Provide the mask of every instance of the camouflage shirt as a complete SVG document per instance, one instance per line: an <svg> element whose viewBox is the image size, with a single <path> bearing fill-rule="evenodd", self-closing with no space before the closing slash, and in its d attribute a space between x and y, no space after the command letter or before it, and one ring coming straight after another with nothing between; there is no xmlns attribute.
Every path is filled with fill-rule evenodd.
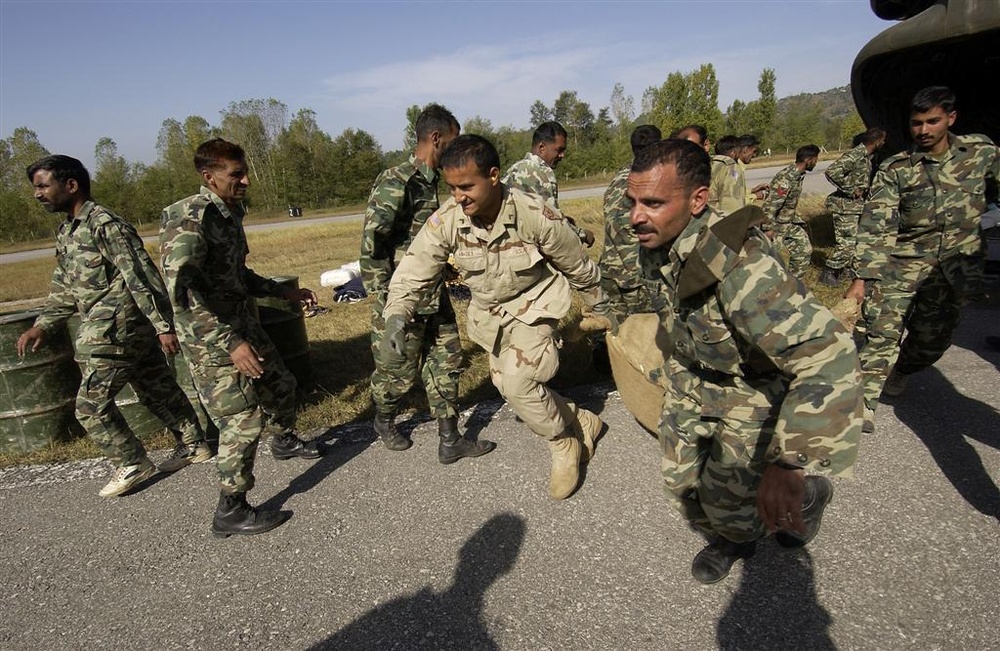
<svg viewBox="0 0 1000 651"><path fill-rule="evenodd" d="M639 264L639 246L637 237L632 229L629 219L632 203L627 196L627 180L632 166L626 166L619 171L610 183L604 194L603 205L605 224L605 237L599 263L602 279L602 286L612 302L617 303L615 294L619 291L628 291L637 290L645 294L645 286L643 282ZM627 312L635 310L637 306L616 305L616 312L623 315ZM644 311L653 311L651 302ZM649 298L642 298L641 302L646 303Z"/></svg>
<svg viewBox="0 0 1000 651"><path fill-rule="evenodd" d="M471 339L487 350L492 350L502 327L516 319L527 324L564 317L571 305L571 287L581 292L585 303L592 306L607 300L599 287L600 275L596 265L587 255L578 239L558 212L536 197L504 187L503 205L491 228L483 228L463 213L463 208L450 197L428 220L409 247L391 280L388 299L383 316L399 314L411 319L423 294L434 289L449 257L453 256L472 295L467 315L467 330Z"/></svg>
<svg viewBox="0 0 1000 651"><path fill-rule="evenodd" d="M747 204L747 192L745 178L740 165L733 159L727 156L715 155L712 159L711 177L708 203L711 208L724 214L728 214L737 210Z"/></svg>
<svg viewBox="0 0 1000 651"><path fill-rule="evenodd" d="M668 399L696 405L703 419L731 418L774 429L774 438L765 456L768 461L782 460L795 466L830 474L850 474L855 459L862 421L859 362L851 336L801 282L784 271L768 239L759 229L748 229L745 211L726 219L709 209L690 222L668 250L641 251L645 276L663 287L666 305L660 312L662 329L657 341L668 359Z"/></svg>
<svg viewBox="0 0 1000 651"><path fill-rule="evenodd" d="M56 241L56 266L53 273L49 295L35 326L47 331L79 311L81 318L76 345L77 358L83 360L92 354L105 355L120 355L124 353L126 341L130 336L151 336L150 323L158 335L172 332L172 315L162 278L133 226L118 216L92 201L87 201L77 215L68 217L60 226Z"/></svg>
<svg viewBox="0 0 1000 651"><path fill-rule="evenodd" d="M1000 178L1000 155L997 148L988 137L981 135L957 136L949 133L950 149L935 157L920 151L902 152L884 161L873 181L870 198L861 215L857 240L858 278L878 279L890 256L902 258L929 257L940 259L955 254L973 255L981 251L980 220L986 206L986 180Z"/></svg>
<svg viewBox="0 0 1000 651"><path fill-rule="evenodd" d="M764 216L768 223L804 223L804 220L796 215L797 206L801 192L803 179L806 173L804 170L799 170L794 162L781 170L773 177L768 186L769 191L763 205Z"/></svg>
<svg viewBox="0 0 1000 651"><path fill-rule="evenodd" d="M555 171L538 156L529 151L524 158L514 163L502 178L502 182L510 188L537 196L555 208L559 209L558 198L558 185Z"/></svg>
<svg viewBox="0 0 1000 651"><path fill-rule="evenodd" d="M168 206L162 213L160 234L161 262L169 296L174 311L178 337L189 363L224 366L232 363L229 354L245 341L255 343L263 333L252 296L280 296L283 290L279 283L258 275L245 265L249 251L243 226L244 211L230 208L205 186L198 193Z"/></svg>
<svg viewBox="0 0 1000 651"><path fill-rule="evenodd" d="M864 196L867 192L871 180L872 164L872 158L865 145L861 144L848 151L829 166L825 172L826 179L837 188L828 198L828 206L835 209L841 213L860 213L864 205Z"/></svg>
<svg viewBox="0 0 1000 651"><path fill-rule="evenodd" d="M397 253L402 254L431 214L439 207L438 192L438 173L412 154L407 162L382 172L376 180L370 195L364 221L360 255L361 277L367 292L384 304L389 284L397 263ZM429 294L430 302L418 309L417 313L430 314L438 311L440 290Z"/></svg>

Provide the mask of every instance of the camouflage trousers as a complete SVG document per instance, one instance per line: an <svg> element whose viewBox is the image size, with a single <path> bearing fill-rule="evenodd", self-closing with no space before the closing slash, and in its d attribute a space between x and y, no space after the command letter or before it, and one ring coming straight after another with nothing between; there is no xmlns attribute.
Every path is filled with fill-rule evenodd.
<svg viewBox="0 0 1000 651"><path fill-rule="evenodd" d="M83 363L81 384L76 399L76 416L80 424L106 457L117 467L138 464L146 455L144 446L129 426L115 402L115 398L127 384L131 385L141 404L164 423L178 442L191 443L204 440L205 436L190 402L175 380L156 338L152 336L127 342L123 355L106 356L92 355Z"/></svg>
<svg viewBox="0 0 1000 651"><path fill-rule="evenodd" d="M982 279L984 256L954 255L941 260L934 258L890 259L881 281L869 283L863 309L867 332L859 354L863 377L865 405L872 409L876 408L884 383L894 366L901 373L910 374L932 366L951 345L952 334L959 322L961 306L965 297L978 290Z"/></svg>
<svg viewBox="0 0 1000 651"><path fill-rule="evenodd" d="M809 236L803 224L797 223L775 223L773 227L774 235L774 242L786 251L788 255L788 269L791 274L799 278L803 277L808 269L811 261L812 247Z"/></svg>
<svg viewBox="0 0 1000 651"><path fill-rule="evenodd" d="M228 493L246 492L252 489L255 481L253 471L257 448L262 434L274 435L294 430L296 417L295 410L296 382L265 333L261 329L250 341L263 359L263 376L256 379L245 377L232 364L216 365L205 363L191 363L191 373L197 386L202 403L219 430L219 442L217 465L221 490Z"/></svg>
<svg viewBox="0 0 1000 651"><path fill-rule="evenodd" d="M632 314L651 313L656 311L648 291L645 286L629 287L621 287L613 280L605 275L605 271L602 267L601 271L602 275L601 286L608 298L608 305L612 312L620 323Z"/></svg>
<svg viewBox="0 0 1000 651"><path fill-rule="evenodd" d="M560 342L557 335L557 320L547 320L531 325L507 317L510 321L502 326L499 339L489 357L489 367L492 382L514 411L533 432L549 440L555 439L569 428L576 419L578 407L550 389L545 383L555 375L559 367L559 352Z"/></svg>
<svg viewBox="0 0 1000 651"><path fill-rule="evenodd" d="M833 212L832 215L836 245L833 252L826 260L826 267L837 270L843 269L854 270L854 258L860 213Z"/></svg>
<svg viewBox="0 0 1000 651"><path fill-rule="evenodd" d="M371 394L377 413L383 416L395 416L403 398L420 377L424 388L431 416L435 418L448 418L457 416L459 381L463 359L460 336L453 309L446 289L442 293L439 312L429 315L416 315L413 321L406 326L405 355L402 363L393 363L382 358L380 349L385 327L382 311L385 303L385 296L372 297L372 309L371 346L375 367L371 380Z"/></svg>
<svg viewBox="0 0 1000 651"><path fill-rule="evenodd" d="M748 421L729 418L710 418L701 416L700 405L690 397L668 390L659 430L662 453L662 473L666 495L672 506L698 531L709 536L720 535L734 542L748 542L762 537L765 531L756 506L757 489L766 467L765 454L774 433L774 421Z"/></svg>

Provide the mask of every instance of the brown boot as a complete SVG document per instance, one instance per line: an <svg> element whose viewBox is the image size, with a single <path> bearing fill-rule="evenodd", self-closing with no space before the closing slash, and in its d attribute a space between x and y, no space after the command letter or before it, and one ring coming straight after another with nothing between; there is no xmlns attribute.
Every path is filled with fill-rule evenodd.
<svg viewBox="0 0 1000 651"><path fill-rule="evenodd" d="M553 499L561 500L570 496L576 488L579 480L579 467L581 455L581 445L572 429L569 429L558 437L548 442L552 458L549 493Z"/></svg>
<svg viewBox="0 0 1000 651"><path fill-rule="evenodd" d="M574 424L574 429L580 437L583 445L581 452L581 461L584 463L589 462L593 456L596 443L602 434L605 428L604 422L595 414L583 408L578 408L577 418Z"/></svg>

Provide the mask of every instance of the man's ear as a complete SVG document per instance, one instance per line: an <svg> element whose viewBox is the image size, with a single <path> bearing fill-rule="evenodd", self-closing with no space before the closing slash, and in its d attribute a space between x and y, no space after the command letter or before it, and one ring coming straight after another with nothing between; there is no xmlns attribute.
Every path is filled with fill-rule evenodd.
<svg viewBox="0 0 1000 651"><path fill-rule="evenodd" d="M499 183L500 177L500 170L496 167L492 167L489 172L488 177L491 183L491 186L495 187Z"/></svg>
<svg viewBox="0 0 1000 651"><path fill-rule="evenodd" d="M709 188L706 186L700 186L692 192L689 198L691 213L693 215L700 214L705 208L707 204L709 195Z"/></svg>
<svg viewBox="0 0 1000 651"><path fill-rule="evenodd" d="M66 180L64 184L65 190L71 194L77 194L79 191L79 182L75 179L71 178Z"/></svg>

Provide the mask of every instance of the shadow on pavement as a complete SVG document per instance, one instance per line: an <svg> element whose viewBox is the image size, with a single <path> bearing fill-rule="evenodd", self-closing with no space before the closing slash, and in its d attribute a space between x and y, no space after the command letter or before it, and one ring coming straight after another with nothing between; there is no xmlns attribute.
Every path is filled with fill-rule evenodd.
<svg viewBox="0 0 1000 651"><path fill-rule="evenodd" d="M833 619L817 599L812 560L805 548L790 553L766 542L755 556L744 563L739 588L717 625L717 636L719 647L724 650L747 649L790 649L831 650L836 648L828 632Z"/></svg>
<svg viewBox="0 0 1000 651"><path fill-rule="evenodd" d="M354 422L338 427L328 429L317 437L324 449L324 454L303 472L297 476L283 489L256 507L262 509L279 509L294 495L305 493L315 487L338 468L344 465L367 449L376 439L369 420L364 422ZM299 459L290 459L280 463L309 463Z"/></svg>
<svg viewBox="0 0 1000 651"><path fill-rule="evenodd" d="M934 366L912 376L906 393L890 401L897 418L914 432L927 448L947 479L970 505L983 514L1000 520L1000 491L990 475L977 451L966 439L971 438L1000 451L1000 414L995 407L963 395Z"/></svg>
<svg viewBox="0 0 1000 651"><path fill-rule="evenodd" d="M487 589L515 565L526 530L523 518L510 514L501 514L490 519L462 545L452 585L445 591L437 593L427 586L415 593L397 598L373 609L311 649L499 649L482 620L483 601Z"/></svg>

